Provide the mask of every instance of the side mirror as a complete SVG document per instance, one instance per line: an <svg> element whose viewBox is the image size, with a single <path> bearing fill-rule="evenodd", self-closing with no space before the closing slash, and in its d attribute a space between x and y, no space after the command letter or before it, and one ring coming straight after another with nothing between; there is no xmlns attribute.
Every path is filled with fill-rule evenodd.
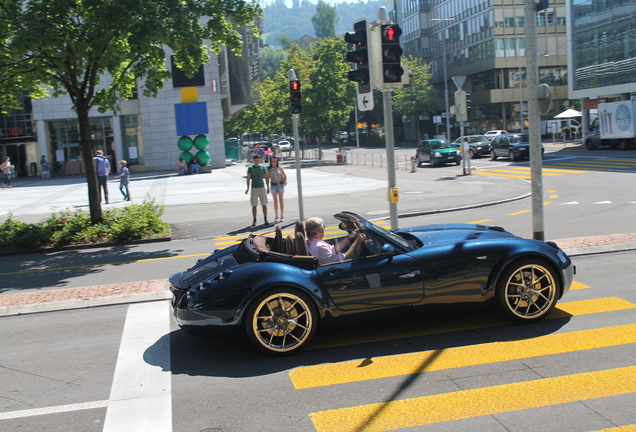
<svg viewBox="0 0 636 432"><path fill-rule="evenodd" d="M379 252L383 255L393 255L395 251L392 245L391 245L387 243L381 247L381 252Z"/></svg>

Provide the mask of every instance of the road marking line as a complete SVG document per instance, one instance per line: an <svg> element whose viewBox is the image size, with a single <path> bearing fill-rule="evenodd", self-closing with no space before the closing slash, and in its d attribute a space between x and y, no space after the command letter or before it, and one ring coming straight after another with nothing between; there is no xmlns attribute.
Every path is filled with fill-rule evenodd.
<svg viewBox="0 0 636 432"><path fill-rule="evenodd" d="M530 179L532 177L529 175L516 175L502 174L498 174L493 172L479 171L475 171L473 174L489 176L503 177L514 178L526 179Z"/></svg>
<svg viewBox="0 0 636 432"><path fill-rule="evenodd" d="M450 322L442 320L420 324L422 325L393 326L383 329L376 329L373 333L362 334L358 332L340 333L337 338L332 337L327 340L316 340L306 349L320 349L376 342L401 338L415 337L492 327L510 325L510 321L500 317L483 315L477 321L473 318L464 321L458 320ZM635 304L613 297L606 298L560 303L546 319L568 318L574 315L578 315L608 312L636 308Z"/></svg>
<svg viewBox="0 0 636 432"><path fill-rule="evenodd" d="M481 221L468 222L468 224L479 224L491 221L492 220L479 220Z"/></svg>
<svg viewBox="0 0 636 432"><path fill-rule="evenodd" d="M304 389L385 378L480 365L579 351L636 343L636 324L625 325L565 333L553 334L527 339L478 344L474 345L373 358L364 360L364 367L359 360L295 368L288 373L295 389Z"/></svg>
<svg viewBox="0 0 636 432"><path fill-rule="evenodd" d="M571 286L570 289L570 290L587 289L591 287L579 282L575 281L573 281Z"/></svg>
<svg viewBox="0 0 636 432"><path fill-rule="evenodd" d="M631 393L636 392L636 366L626 367L536 380L413 398L312 413L310 417L317 432L367 432L384 431L515 411Z"/></svg>
<svg viewBox="0 0 636 432"><path fill-rule="evenodd" d="M541 169L543 172L548 171L546 172L561 173L585 173L585 171L581 171L565 170L560 169L546 168L545 167ZM518 167L517 169L526 171L530 171L532 169L529 167Z"/></svg>
<svg viewBox="0 0 636 432"><path fill-rule="evenodd" d="M531 211L529 210L523 210L521 211L509 214L508 215L508 216L512 216L521 214L526 213Z"/></svg>
<svg viewBox="0 0 636 432"><path fill-rule="evenodd" d="M108 407L109 401L105 400L100 401L86 402L56 406L23 410L13 411L0 413L0 420L13 419L52 414L69 412Z"/></svg>
<svg viewBox="0 0 636 432"><path fill-rule="evenodd" d="M600 430L594 432L636 432L636 424L632 425L620 426L619 427L611 428Z"/></svg>
<svg viewBox="0 0 636 432"><path fill-rule="evenodd" d="M169 303L161 301L129 305L124 327L104 424L103 432L138 431L172 432L172 413L170 351L169 341L170 325Z"/></svg>

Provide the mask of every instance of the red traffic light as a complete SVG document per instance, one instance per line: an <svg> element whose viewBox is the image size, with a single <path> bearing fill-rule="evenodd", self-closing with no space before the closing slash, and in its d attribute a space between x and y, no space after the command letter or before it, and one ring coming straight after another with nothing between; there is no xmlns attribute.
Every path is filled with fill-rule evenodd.
<svg viewBox="0 0 636 432"><path fill-rule="evenodd" d="M383 32L382 34L383 42L399 42L399 37L401 36L402 32L401 28L397 25L387 25L383 27Z"/></svg>
<svg viewBox="0 0 636 432"><path fill-rule="evenodd" d="M301 86L299 81L290 81L290 91L300 91L300 88Z"/></svg>

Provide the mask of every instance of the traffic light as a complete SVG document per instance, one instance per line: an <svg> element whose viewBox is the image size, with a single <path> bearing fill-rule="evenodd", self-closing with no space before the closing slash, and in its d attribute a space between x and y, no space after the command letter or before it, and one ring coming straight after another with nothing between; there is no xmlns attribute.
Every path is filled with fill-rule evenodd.
<svg viewBox="0 0 636 432"><path fill-rule="evenodd" d="M302 102L301 89L301 85L299 80L291 80L290 83L290 108L291 114L302 114Z"/></svg>
<svg viewBox="0 0 636 432"><path fill-rule="evenodd" d="M346 42L355 46L355 50L347 53L345 59L349 62L355 64L356 69L348 72L347 77L350 80L358 83L358 94L371 93L371 79L369 67L370 59L368 41L368 28L366 20L364 19L354 23L354 31L346 33L344 37Z"/></svg>
<svg viewBox="0 0 636 432"><path fill-rule="evenodd" d="M469 100L467 98L468 94L464 91L455 91L455 100L457 115L457 121L468 121L468 115L467 113Z"/></svg>
<svg viewBox="0 0 636 432"><path fill-rule="evenodd" d="M381 31L380 35L381 39L382 71L383 83L402 83L402 76L405 72L401 64L401 57L404 51L400 46L400 38L402 31L399 25L392 24L381 25Z"/></svg>

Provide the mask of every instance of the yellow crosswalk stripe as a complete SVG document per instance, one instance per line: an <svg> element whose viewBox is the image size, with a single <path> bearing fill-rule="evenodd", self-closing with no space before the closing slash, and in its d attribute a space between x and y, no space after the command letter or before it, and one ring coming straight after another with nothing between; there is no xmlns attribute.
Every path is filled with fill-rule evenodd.
<svg viewBox="0 0 636 432"><path fill-rule="evenodd" d="M594 432L636 432L636 424L632 425L620 426L619 427L611 428L600 430Z"/></svg>
<svg viewBox="0 0 636 432"><path fill-rule="evenodd" d="M542 170L544 172L565 173L585 173L585 171L579 171L567 170L555 169L543 167ZM516 169L521 170L527 171L531 171L531 167L516 167Z"/></svg>
<svg viewBox="0 0 636 432"><path fill-rule="evenodd" d="M424 323L420 325L394 326L384 329L378 329L371 333L361 335L360 332L340 333L337 338L332 337L321 340L315 340L307 349L320 349L383 341L392 339L414 337L454 332L499 326L511 324L506 319L496 316L484 315L477 319L471 318L464 320L442 321ZM636 304L614 297L559 303L546 319L555 319L588 314L608 312L636 308ZM581 288L577 287L578 282L574 282L572 289L590 288L580 283Z"/></svg>
<svg viewBox="0 0 636 432"><path fill-rule="evenodd" d="M489 172L482 170L478 171L476 171L472 174L483 175L500 177L517 178L526 179L530 179L531 177L529 174L525 175L500 174L493 172Z"/></svg>
<svg viewBox="0 0 636 432"><path fill-rule="evenodd" d="M304 367L291 370L289 375L295 388L301 389L318 387L406 375L515 360L534 357L636 343L636 324L625 325L565 333L553 334L527 339L489 343L440 350L428 351L367 359L363 368L360 360Z"/></svg>
<svg viewBox="0 0 636 432"><path fill-rule="evenodd" d="M469 418L599 398L636 392L636 366L625 367L556 377L434 395L365 405L319 412L310 414L310 418L318 432L377 432Z"/></svg>

